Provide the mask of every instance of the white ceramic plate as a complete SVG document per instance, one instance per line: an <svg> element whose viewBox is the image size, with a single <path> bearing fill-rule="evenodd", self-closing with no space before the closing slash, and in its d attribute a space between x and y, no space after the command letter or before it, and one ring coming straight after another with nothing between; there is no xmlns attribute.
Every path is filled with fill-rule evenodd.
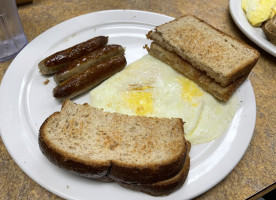
<svg viewBox="0 0 276 200"><path fill-rule="evenodd" d="M121 44L126 47L126 57L129 64L147 53L143 46L151 42L145 38L145 34L156 26L174 19L167 16L149 12L129 10L110 10L83 15L64 22L50 29L36 38L22 50L10 65L2 81L0 93L0 120L1 134L4 144L15 161L25 173L44 188L66 199L110 199L114 200L133 199L154 199L151 196L123 188L114 183L104 183L91 180L74 175L51 164L42 154L38 145L38 134L40 126L49 115L61 109L61 103L52 97L52 90L55 84L52 78L40 75L37 66L38 62L48 55L77 43L99 35L109 35L109 43ZM183 187L170 195L158 199L190 199L203 193L211 188L223 179L237 164L245 153L253 134L255 123L256 111L255 98L250 81L246 80L236 92L240 105L227 131L219 138L212 142L193 146L191 150L191 170ZM89 102L89 92L73 100L77 103ZM51 80L46 86L42 83L47 79Z"/></svg>
<svg viewBox="0 0 276 200"><path fill-rule="evenodd" d="M241 0L230 0L229 5L231 15L234 21L241 31L250 39L257 45L275 57L276 55L276 46L270 42L269 42L262 29L263 28L258 27L254 27L249 23L241 6Z"/></svg>

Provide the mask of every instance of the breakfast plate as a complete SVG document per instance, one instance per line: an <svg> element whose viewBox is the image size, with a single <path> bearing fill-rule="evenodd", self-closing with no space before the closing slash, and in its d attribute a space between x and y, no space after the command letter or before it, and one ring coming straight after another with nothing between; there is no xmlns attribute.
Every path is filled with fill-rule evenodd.
<svg viewBox="0 0 276 200"><path fill-rule="evenodd" d="M275 57L276 55L276 46L270 42L268 40L263 31L261 27L254 27L249 23L241 6L241 0L230 0L229 4L230 12L231 15L235 23L242 32L257 45Z"/></svg>
<svg viewBox="0 0 276 200"><path fill-rule="evenodd" d="M126 48L125 55L128 63L131 63L148 53L142 46L151 42L145 38L145 34L156 26L172 20L172 17L150 12L131 10L109 10L84 15L76 17L57 25L38 36L25 47L12 62L2 81L0 91L0 131L2 139L8 151L17 164L26 174L43 187L55 194L66 199L121 199L152 199L153 197L148 195L123 188L114 183L104 183L77 176L55 166L46 159L41 152L38 145L38 134L40 126L49 115L61 109L61 102L52 97L52 89L56 85L52 77L42 76L39 72L37 66L40 60L57 51L96 36L103 35L109 36L109 43L120 44ZM246 80L235 93L240 103L234 117L226 131L217 139L207 143L192 146L190 154L191 160L191 167L187 180L181 188L168 196L158 198L160 199L172 199L176 200L193 198L205 192L217 184L231 172L243 156L251 140L254 131L256 115L256 106L254 93L250 81ZM89 102L89 93L86 93L72 100L76 103L81 103Z"/></svg>

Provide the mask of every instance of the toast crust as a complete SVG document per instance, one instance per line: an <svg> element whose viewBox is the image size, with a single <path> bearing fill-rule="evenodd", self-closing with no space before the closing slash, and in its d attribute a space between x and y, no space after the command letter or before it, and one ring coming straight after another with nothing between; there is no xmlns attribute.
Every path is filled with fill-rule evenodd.
<svg viewBox="0 0 276 200"><path fill-rule="evenodd" d="M249 75L246 75L240 78L231 84L225 87L222 86L213 79L206 75L203 71L199 70L191 65L190 63L184 60L179 56L178 55L163 48L154 42L153 42L150 47L146 46L147 51L148 50L149 54L153 56L167 64L182 74L186 76L197 83L200 87L211 94L215 97L222 101L228 101L235 91L247 77Z"/></svg>
<svg viewBox="0 0 276 200"><path fill-rule="evenodd" d="M185 162L181 170L173 177L166 180L165 180L150 184L129 184L117 182L117 183L126 188L128 188L134 190L143 192L153 196L165 196L175 191L181 187L184 183L188 175L190 167L190 159L189 154L191 146L190 142L187 141L186 148Z"/></svg>
<svg viewBox="0 0 276 200"><path fill-rule="evenodd" d="M111 125L111 129L119 130L123 127L125 122L133 120L152 130L149 126L151 126L157 122L163 121L168 125L169 119L154 118L135 116L129 116L112 113L107 113L100 109L90 107L88 104L80 105L75 104L69 100L67 100L63 103L61 111L53 114L46 119L42 125L39 132L39 146L44 155L53 163L58 166L66 169L76 174L91 178L103 178L107 177L112 180L127 183L136 183L143 184L156 182L165 180L176 175L180 170L185 162L186 146L186 141L184 137L183 122L181 119L170 119L174 122L171 123L172 129L170 135L178 134L176 135L178 141L173 148L168 146L167 152L172 154L164 160L161 159L148 164L145 160L145 164L139 161L131 163L127 163L115 157L114 158L110 157L106 159L105 158L95 159L91 158L87 155L81 156L70 150L62 148L61 144L53 142L53 138L49 137L49 127L56 126L55 122L61 124L61 119L66 121L64 117L68 116L77 109L80 112L90 112L94 117L97 115L103 115L99 117L104 119L99 123L104 123L106 126ZM67 136L67 139L74 141L74 134L69 134L69 130L67 130L56 135L56 141L65 139L62 137L66 132ZM156 145L149 154L152 154L159 150L159 149ZM109 154L113 154L113 150L107 147ZM116 148L120 148L120 144L117 144ZM149 132L148 134L159 134L155 133ZM150 137L155 137L155 141L157 137L153 135ZM89 120L93 120L93 118L89 118ZM118 124L122 121L121 125ZM165 131L159 130L160 132Z"/></svg>
<svg viewBox="0 0 276 200"><path fill-rule="evenodd" d="M88 163L80 161L76 158L72 159L72 157L64 152L61 151L55 147L48 141L44 138L43 133L44 132L43 127L48 125L47 124L49 119L48 117L44 123L43 123L41 131L40 129L39 140L39 146L42 152L47 158L49 160L58 167L63 168L68 170L72 173L86 177L91 178L97 179L102 177L106 175L108 171L109 167L109 165L105 163L102 163L102 165L96 164L98 165L92 165ZM58 114L60 113L57 112L52 115L49 117L53 117Z"/></svg>
<svg viewBox="0 0 276 200"><path fill-rule="evenodd" d="M168 50L177 54L192 65L205 73L223 86L229 85L250 72L255 65L260 55L258 51L248 45L243 43L229 35L226 34L200 19L191 15L185 15L165 24L156 27L155 30L151 31L146 35L148 39L154 40L159 45Z"/></svg>

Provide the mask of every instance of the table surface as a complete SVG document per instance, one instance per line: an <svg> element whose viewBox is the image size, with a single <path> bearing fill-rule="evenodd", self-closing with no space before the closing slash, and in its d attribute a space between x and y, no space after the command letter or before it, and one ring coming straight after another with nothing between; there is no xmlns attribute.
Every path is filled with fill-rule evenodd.
<svg viewBox="0 0 276 200"><path fill-rule="evenodd" d="M244 199L248 198L255 199L265 193L275 188L276 172L275 168L276 164L275 154L276 114L275 115L276 105L275 97L276 91L276 58L267 53L252 43L237 27L234 23L230 15L229 8L229 2L226 0L203 0L199 1L189 0L123 0L118 1L116 0L67 0L63 1L49 0L34 0L32 4L28 4L18 7L18 11L26 34L29 42L48 29L70 18L95 11L115 9L130 9L150 11L160 13L174 17L178 17L184 14L193 14L203 19L217 28L241 40L257 49L261 54L260 59L252 71L249 77L255 93L257 108L257 116L256 125L253 138L248 149L242 159L230 174L217 185L205 193L195 199ZM10 156L0 137L0 199L60 199L60 198L44 189L31 179L18 167ZM0 63L0 83L11 62L11 61Z"/></svg>

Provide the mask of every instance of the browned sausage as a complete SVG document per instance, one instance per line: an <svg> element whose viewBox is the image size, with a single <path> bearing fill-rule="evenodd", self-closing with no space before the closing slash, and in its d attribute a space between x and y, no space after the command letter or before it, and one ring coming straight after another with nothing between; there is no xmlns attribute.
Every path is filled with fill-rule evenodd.
<svg viewBox="0 0 276 200"><path fill-rule="evenodd" d="M103 61L95 66L90 67L80 73L75 75L59 84L58 86L54 88L53 92L53 96L61 100L72 98L94 87L104 80L108 78L118 72L122 70L126 65L126 60L124 56L125 55L117 55L119 56L112 57Z"/></svg>
<svg viewBox="0 0 276 200"><path fill-rule="evenodd" d="M118 45L107 45L89 53L75 60L67 66L63 68L54 75L54 80L58 83L59 83L65 80L74 75L83 71L87 68L93 65L95 65L106 59L117 55L124 54L124 50L122 46Z"/></svg>
<svg viewBox="0 0 276 200"><path fill-rule="evenodd" d="M96 37L76 45L61 51L57 52L50 56L42 60L38 65L39 69L42 74L52 74L56 72L69 63L78 58L105 45L108 41L108 37L104 36L100 36Z"/></svg>

